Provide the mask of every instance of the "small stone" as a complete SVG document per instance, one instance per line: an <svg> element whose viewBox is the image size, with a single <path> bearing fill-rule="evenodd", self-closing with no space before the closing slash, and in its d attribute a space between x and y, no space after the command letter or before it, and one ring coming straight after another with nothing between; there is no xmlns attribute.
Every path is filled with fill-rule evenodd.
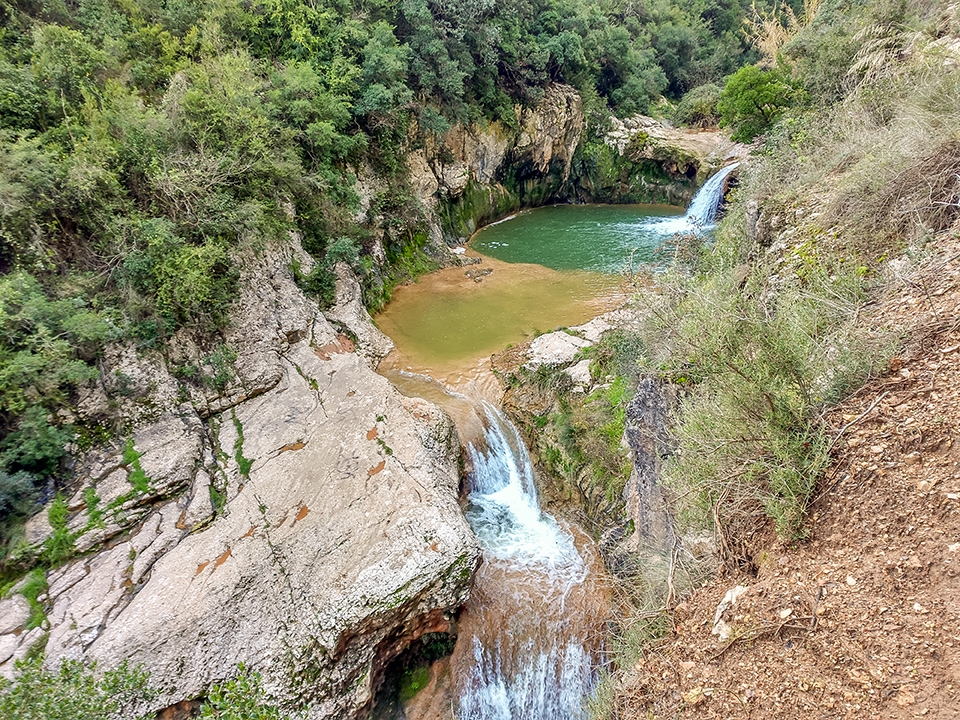
<svg viewBox="0 0 960 720"><path fill-rule="evenodd" d="M792 608L785 608L779 611L779 615L780 619L784 620L790 617L793 613Z"/></svg>
<svg viewBox="0 0 960 720"><path fill-rule="evenodd" d="M896 699L896 704L900 707L906 707L914 704L916 700L914 695L909 691L902 687L897 694Z"/></svg>
<svg viewBox="0 0 960 720"><path fill-rule="evenodd" d="M846 579L846 583L847 585L852 587L856 585L857 583L856 579L852 576L848 575Z"/></svg>
<svg viewBox="0 0 960 720"><path fill-rule="evenodd" d="M684 702L691 706L695 706L706 700L706 694L702 686L698 686L683 694L682 698Z"/></svg>

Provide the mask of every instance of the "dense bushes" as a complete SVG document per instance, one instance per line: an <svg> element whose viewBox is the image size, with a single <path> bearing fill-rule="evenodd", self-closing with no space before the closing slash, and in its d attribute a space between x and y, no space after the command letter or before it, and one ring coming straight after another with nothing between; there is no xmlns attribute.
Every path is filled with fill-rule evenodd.
<svg viewBox="0 0 960 720"><path fill-rule="evenodd" d="M125 664L114 670L100 673L95 666L88 668L74 660L65 660L56 671L43 669L41 657L35 657L19 665L15 683L0 679L0 716L23 720L112 720L137 703L156 694L148 687L148 677L143 671L129 669Z"/></svg>
<svg viewBox="0 0 960 720"><path fill-rule="evenodd" d="M115 720L119 718L152 718L156 713L134 714L158 694L149 683L149 675L141 668L130 668L125 662L113 670L102 671L96 664L89 665L73 660L64 660L55 671L43 668L41 656L36 655L17 665L15 681L11 683L0 677L0 716L20 720ZM301 717L302 713L292 716L281 712L265 693L259 674L239 665L236 678L212 686L199 710L199 717L209 720L279 720L292 717Z"/></svg>
<svg viewBox="0 0 960 720"><path fill-rule="evenodd" d="M716 106L721 126L729 126L734 129L732 137L736 141L749 142L768 129L793 106L799 103L801 96L801 86L792 78L789 68L764 69L758 66L749 65L742 68L728 78Z"/></svg>

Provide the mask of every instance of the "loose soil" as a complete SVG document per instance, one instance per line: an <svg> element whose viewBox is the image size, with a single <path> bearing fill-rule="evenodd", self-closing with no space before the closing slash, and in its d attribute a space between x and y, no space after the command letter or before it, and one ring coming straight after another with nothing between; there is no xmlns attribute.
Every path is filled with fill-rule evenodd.
<svg viewBox="0 0 960 720"><path fill-rule="evenodd" d="M734 573L718 577L680 604L673 614L674 632L625 673L617 691L619 716L625 718L955 718L960 716L960 405L960 234L955 230L940 241L938 253L870 310L870 322L905 332L905 345L885 373L825 415L834 440L832 461L810 510L808 541L791 547L773 543L761 557L756 576ZM749 588L723 616L733 632L725 642L712 633L719 602L737 584Z"/></svg>

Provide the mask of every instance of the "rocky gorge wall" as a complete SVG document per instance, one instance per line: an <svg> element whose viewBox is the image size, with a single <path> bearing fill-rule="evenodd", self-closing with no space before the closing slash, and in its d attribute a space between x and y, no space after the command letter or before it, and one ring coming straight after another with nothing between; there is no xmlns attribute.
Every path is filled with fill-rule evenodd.
<svg viewBox="0 0 960 720"><path fill-rule="evenodd" d="M702 182L728 159L744 151L720 131L686 130L667 127L652 118L638 116L622 121L610 116L607 131L588 127L582 100L574 88L557 83L546 88L542 101L534 108L515 108L515 122L492 121L485 124L456 125L439 137L428 135L407 156L410 185L426 212L432 240L450 245L462 244L480 227L520 209L554 203L658 203L686 206Z"/></svg>
<svg viewBox="0 0 960 720"><path fill-rule="evenodd" d="M41 626L27 632L26 600L15 591L0 603L0 672L11 676L13 662L39 643L46 643L45 662L52 667L65 658L96 660L109 668L124 660L143 665L160 694L150 710L203 696L210 685L234 676L240 663L262 674L267 691L289 707L309 705L309 718L354 718L370 705L381 668L413 640L427 632L445 631L467 596L478 557L477 543L458 506L460 448L450 418L429 402L401 397L371 366L390 346L359 303L359 287L346 266L338 267L338 305L327 317L295 287L289 267L295 255L309 262L295 240L246 261L241 296L228 342L237 349L236 375L219 393L179 383L170 370L198 350L184 337L175 357L114 347L104 377L124 376L130 388L121 411L134 428L125 440L77 455L73 496L67 501L66 527L49 511L30 521L28 534L37 552L55 536L68 537L79 557L46 573L50 588L39 599L47 617ZM82 410L93 415L102 387L92 391Z"/></svg>

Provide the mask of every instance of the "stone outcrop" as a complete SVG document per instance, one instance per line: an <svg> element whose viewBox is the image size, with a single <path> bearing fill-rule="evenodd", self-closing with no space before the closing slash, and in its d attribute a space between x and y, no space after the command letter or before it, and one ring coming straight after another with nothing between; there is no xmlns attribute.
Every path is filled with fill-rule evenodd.
<svg viewBox="0 0 960 720"><path fill-rule="evenodd" d="M370 365L384 347L365 314L341 307L332 314L355 335L362 353L298 292L287 269L295 245L270 249L245 284L236 331L237 371L220 398L211 398L198 388L192 402L169 405L116 446L88 454L77 463L79 487L70 501L69 527L85 555L49 573L49 588L42 601L47 617L42 627L26 632L28 618L19 595L3 601L5 624L0 639L0 670L8 674L26 639L47 633L46 662L52 666L64 658L143 664L161 693L151 710L203 695L211 683L230 678L240 662L263 675L267 690L287 706L309 705L309 719L353 717L370 703L381 667L423 633L443 631L467 595L479 550L457 504L459 447L450 419L431 403L402 397ZM166 384L167 368L148 355L138 373ZM354 297L347 269L339 269L338 292ZM37 543L52 529L38 521Z"/></svg>
<svg viewBox="0 0 960 720"><path fill-rule="evenodd" d="M667 126L650 117L638 115L622 121L611 117L612 128L604 137L605 144L615 149L620 156L625 156L634 162L649 160L657 161L668 175L675 178L699 179L703 181L719 167L736 158L744 157L747 153L747 146L731 141L727 134L715 129L680 129Z"/></svg>
<svg viewBox="0 0 960 720"><path fill-rule="evenodd" d="M671 511L659 483L662 463L670 452L670 441L667 430L668 415L672 404L673 392L669 386L654 378L646 377L641 380L634 397L626 407L625 438L631 451L632 459L631 473L623 492L627 518L633 521L635 533L629 542L633 545L643 544L666 550L674 543L674 525Z"/></svg>
<svg viewBox="0 0 960 720"><path fill-rule="evenodd" d="M528 161L536 172L543 175L547 174L554 163L560 164L562 182L568 181L574 154L579 144L585 124L581 97L571 86L554 84L547 87L542 100L535 109L524 111L520 118L522 130L514 149L514 160L518 165Z"/></svg>
<svg viewBox="0 0 960 720"><path fill-rule="evenodd" d="M732 142L727 134L715 129L680 129L667 126L652 118L640 115L622 120L610 117L610 129L603 138L603 144L591 147L590 169L577 179L576 198L586 202L643 203L663 203L686 206L702 183L719 168L733 159L744 157L749 153L746 146Z"/></svg>

